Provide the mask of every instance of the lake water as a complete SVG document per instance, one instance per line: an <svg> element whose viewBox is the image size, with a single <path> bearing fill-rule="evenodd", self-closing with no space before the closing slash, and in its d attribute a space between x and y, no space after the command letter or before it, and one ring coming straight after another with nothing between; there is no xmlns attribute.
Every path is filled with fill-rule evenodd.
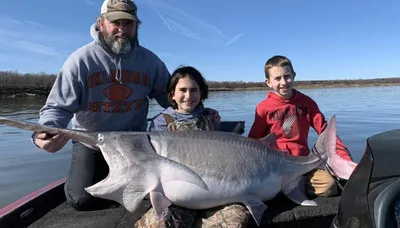
<svg viewBox="0 0 400 228"><path fill-rule="evenodd" d="M327 119L336 114L338 134L351 152L355 161L359 161L365 149L365 143L367 138L377 133L400 128L400 87L368 87L366 88L340 88L318 89L301 89L300 91L307 94L319 104L320 109L325 115ZM30 138L31 132L21 130L0 125L0 208L12 202L29 193L65 176L69 167L70 152L71 144L69 143L60 151L54 154L44 152L33 145ZM205 103L207 107L211 107L218 110L223 120L242 120L246 121L245 135L246 137L254 119L254 111L257 104L266 97L266 91L234 91L230 92L212 92ZM31 122L38 122L38 112L44 103L46 99L30 98L18 98L14 99L0 99L0 116ZM162 110L152 101L149 117L153 116ZM309 145L314 144L317 135L311 128Z"/></svg>

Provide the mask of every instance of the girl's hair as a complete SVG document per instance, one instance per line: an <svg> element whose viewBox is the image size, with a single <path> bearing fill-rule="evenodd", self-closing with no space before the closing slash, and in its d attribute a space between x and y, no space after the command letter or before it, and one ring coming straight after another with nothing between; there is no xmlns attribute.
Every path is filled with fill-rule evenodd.
<svg viewBox="0 0 400 228"><path fill-rule="evenodd" d="M282 67L289 66L291 69L291 73L292 73L294 77L296 74L293 67L291 62L288 57L278 55L271 57L266 63L264 69L266 79L269 79L269 69L275 66L276 67Z"/></svg>
<svg viewBox="0 0 400 228"><path fill-rule="evenodd" d="M204 78L198 70L193 67L189 66L183 66L178 68L177 68L169 79L167 87L168 99L171 104L172 108L177 109L178 107L176 102L172 98L177 84L180 79L188 77L193 80L198 84L200 90L201 96L199 105L203 103L201 102L208 98L208 95L209 89L205 79Z"/></svg>

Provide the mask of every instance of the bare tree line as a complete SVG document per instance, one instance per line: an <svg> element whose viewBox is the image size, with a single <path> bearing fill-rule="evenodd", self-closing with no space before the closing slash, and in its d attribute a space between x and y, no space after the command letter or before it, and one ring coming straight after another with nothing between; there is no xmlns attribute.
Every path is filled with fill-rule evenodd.
<svg viewBox="0 0 400 228"><path fill-rule="evenodd" d="M360 79L338 80L296 80L294 85L298 88L308 88L331 87L353 87L376 86L389 86L400 85L400 77L394 77L392 78L387 78L365 79ZM254 89L267 88L265 82L255 82L233 81L224 81L220 82L212 81L207 82L211 90L216 90L220 89L222 90L226 89L227 90Z"/></svg>
<svg viewBox="0 0 400 228"><path fill-rule="evenodd" d="M56 78L56 74L38 73L34 74L30 73L23 74L11 71L0 71L0 96L13 96L17 95L40 96L47 96ZM360 79L344 80L320 80L296 81L295 84L297 88L307 88L330 87L351 87L374 86L385 86L400 85L400 77L395 78ZM207 81L208 84L211 91L249 90L266 89L265 82L255 82L233 81Z"/></svg>
<svg viewBox="0 0 400 228"><path fill-rule="evenodd" d="M21 74L16 72L8 71L0 71L0 96L19 95L23 94L24 95L30 95L28 94L43 96L47 96L55 80L56 75L52 75L44 73L33 74L29 73L25 74Z"/></svg>

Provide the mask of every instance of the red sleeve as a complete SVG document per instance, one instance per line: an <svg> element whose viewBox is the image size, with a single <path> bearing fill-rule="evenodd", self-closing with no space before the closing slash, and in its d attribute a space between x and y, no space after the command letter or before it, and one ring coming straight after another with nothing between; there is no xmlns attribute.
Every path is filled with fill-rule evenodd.
<svg viewBox="0 0 400 228"><path fill-rule="evenodd" d="M267 135L269 131L267 122L266 121L266 110L260 107L260 105L258 105L255 112L255 119L253 124L250 130L248 137L258 139L263 137Z"/></svg>
<svg viewBox="0 0 400 228"><path fill-rule="evenodd" d="M337 143L336 150L338 155L342 158L348 161L352 161L352 158L351 158L349 150L346 148L344 144L339 137L338 135L337 137Z"/></svg>
<svg viewBox="0 0 400 228"><path fill-rule="evenodd" d="M327 124L327 123L324 116L320 111L316 103L312 102L310 106L310 125L315 129L318 134L318 135L326 128ZM337 135L336 144L336 153L342 158L348 161L352 161L352 159L348 150L345 146L341 140Z"/></svg>

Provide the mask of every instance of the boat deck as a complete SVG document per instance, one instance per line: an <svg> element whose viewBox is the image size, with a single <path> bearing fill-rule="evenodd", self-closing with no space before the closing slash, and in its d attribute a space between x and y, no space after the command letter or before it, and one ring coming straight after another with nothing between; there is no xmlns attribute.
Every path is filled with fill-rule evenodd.
<svg viewBox="0 0 400 228"><path fill-rule="evenodd" d="M40 219L33 223L27 227L34 228L71 228L80 227L117 228L134 227L135 222L140 218L150 206L149 201L145 199L137 212L133 214L128 212L121 206L114 208L101 209L93 211L76 211L64 202L46 214ZM319 205L315 207L308 207L296 205L283 196L279 196L273 200L267 202L268 208L265 212L261 226L264 227L330 227L331 222L336 213L340 197L321 197L314 199ZM248 227L257 227L252 219Z"/></svg>
<svg viewBox="0 0 400 228"><path fill-rule="evenodd" d="M114 208L101 209L92 211L77 211L70 206L65 202L61 204L45 215L40 219L35 222L27 227L34 228L73 228L80 227L84 228L88 227L107 228L123 228L128 227L133 228L135 223L140 217L149 207L149 201L145 200L142 205L137 212L133 214L128 212L121 206Z"/></svg>

